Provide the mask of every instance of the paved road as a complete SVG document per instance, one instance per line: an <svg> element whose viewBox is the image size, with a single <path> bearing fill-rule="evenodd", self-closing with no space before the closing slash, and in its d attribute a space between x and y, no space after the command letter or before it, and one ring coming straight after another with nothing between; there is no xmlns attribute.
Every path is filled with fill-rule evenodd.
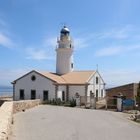
<svg viewBox="0 0 140 140"><path fill-rule="evenodd" d="M85 109L71 108L42 105L32 109L19 113L16 114L14 119L13 132L10 137L10 140L140 140L140 125L134 124L127 120L122 117L122 114L114 112L108 111L91 110Z"/></svg>

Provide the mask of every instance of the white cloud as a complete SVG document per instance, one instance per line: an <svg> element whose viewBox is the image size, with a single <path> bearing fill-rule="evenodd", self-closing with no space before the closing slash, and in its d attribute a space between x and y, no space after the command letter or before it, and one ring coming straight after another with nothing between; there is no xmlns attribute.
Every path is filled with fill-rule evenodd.
<svg viewBox="0 0 140 140"><path fill-rule="evenodd" d="M97 39L126 39L131 36L130 32L135 30L135 28L131 25L127 25L122 28L112 28L112 29L105 32L97 33L96 35Z"/></svg>
<svg viewBox="0 0 140 140"><path fill-rule="evenodd" d="M26 57L27 59L40 60L49 59L53 59L53 57L50 57L45 50L41 49L43 50L40 50L32 48L28 48L27 47L26 52L28 56Z"/></svg>
<svg viewBox="0 0 140 140"><path fill-rule="evenodd" d="M115 55L119 55L125 52L125 53L128 52L136 51L140 49L140 44L136 45L129 45L115 46L103 48L95 52L95 56L98 57L110 56Z"/></svg>
<svg viewBox="0 0 140 140"><path fill-rule="evenodd" d="M0 46L6 47L9 48L13 48L14 46L14 44L12 40L7 36L2 33L0 33Z"/></svg>
<svg viewBox="0 0 140 140"><path fill-rule="evenodd" d="M1 81L0 79L0 85L9 85L10 87L11 83L9 82L11 82L22 76L31 70L29 69L8 69L0 68L0 77Z"/></svg>
<svg viewBox="0 0 140 140"><path fill-rule="evenodd" d="M13 48L15 45L13 41L9 35L10 35L9 31L7 31L7 27L8 25L1 17L0 19L0 47Z"/></svg>
<svg viewBox="0 0 140 140"><path fill-rule="evenodd" d="M74 46L74 47L76 50L79 49L89 47L88 38L83 38L85 37L81 38L83 37L79 38L81 37L77 38L75 36L74 40L72 39ZM44 46L49 46L50 48L50 46L54 48L58 45L57 42L57 38L53 36L51 37L47 37L49 38L44 39Z"/></svg>
<svg viewBox="0 0 140 140"><path fill-rule="evenodd" d="M3 19L0 19L0 26L4 27L8 25L7 24Z"/></svg>
<svg viewBox="0 0 140 140"><path fill-rule="evenodd" d="M117 86L130 83L135 82L139 82L140 79L139 70L127 69L113 69L109 70L106 70L101 73L103 73L102 75L105 81L107 87Z"/></svg>
<svg viewBox="0 0 140 140"><path fill-rule="evenodd" d="M103 48L101 49L96 52L95 51L95 56L100 57L105 56L109 56L119 54L122 50L122 48L118 46L113 46L115 47L111 47Z"/></svg>
<svg viewBox="0 0 140 140"><path fill-rule="evenodd" d="M127 52L128 51L132 51L140 49L140 44L136 45L130 45L126 47Z"/></svg>
<svg viewBox="0 0 140 140"><path fill-rule="evenodd" d="M76 50L79 49L85 48L89 47L89 44L87 38L75 38L74 41L74 46Z"/></svg>
<svg viewBox="0 0 140 140"><path fill-rule="evenodd" d="M45 47L46 46L47 46L55 48L57 45L57 38L53 36L54 37L51 37L45 38L43 42L45 43L43 43Z"/></svg>
<svg viewBox="0 0 140 140"><path fill-rule="evenodd" d="M13 69L15 70L11 69L2 69L1 67L0 72L0 76L2 80L5 79L9 79L16 80L14 79L18 78L24 74L30 71L28 70L30 69Z"/></svg>

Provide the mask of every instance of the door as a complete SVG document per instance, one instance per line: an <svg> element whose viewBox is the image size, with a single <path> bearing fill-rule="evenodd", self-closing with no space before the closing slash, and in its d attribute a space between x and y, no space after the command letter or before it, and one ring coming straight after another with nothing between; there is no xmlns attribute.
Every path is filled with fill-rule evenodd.
<svg viewBox="0 0 140 140"><path fill-rule="evenodd" d="M48 98L49 94L48 96L48 91L43 91L43 100L46 101L44 100L49 100L49 96Z"/></svg>
<svg viewBox="0 0 140 140"><path fill-rule="evenodd" d="M96 99L98 102L98 88L96 91Z"/></svg>
<svg viewBox="0 0 140 140"><path fill-rule="evenodd" d="M37 99L36 98L36 90L31 90L31 100Z"/></svg>
<svg viewBox="0 0 140 140"><path fill-rule="evenodd" d="M24 95L25 97L24 93L24 90L22 89L20 89L20 100L24 100Z"/></svg>
<svg viewBox="0 0 140 140"><path fill-rule="evenodd" d="M66 92L62 91L62 101L65 101L65 93Z"/></svg>

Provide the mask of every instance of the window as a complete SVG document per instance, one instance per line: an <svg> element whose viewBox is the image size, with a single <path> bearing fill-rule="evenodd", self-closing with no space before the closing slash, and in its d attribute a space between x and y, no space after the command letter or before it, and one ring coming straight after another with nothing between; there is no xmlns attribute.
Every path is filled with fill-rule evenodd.
<svg viewBox="0 0 140 140"><path fill-rule="evenodd" d="M92 91L90 91L90 98L92 95Z"/></svg>
<svg viewBox="0 0 140 140"><path fill-rule="evenodd" d="M96 98L98 102L98 89L96 89Z"/></svg>
<svg viewBox="0 0 140 140"><path fill-rule="evenodd" d="M62 101L65 101L65 93L66 92L62 91Z"/></svg>
<svg viewBox="0 0 140 140"><path fill-rule="evenodd" d="M24 95L25 97L24 93L24 90L22 89L20 89L20 100L24 100Z"/></svg>
<svg viewBox="0 0 140 140"><path fill-rule="evenodd" d="M73 63L71 63L71 68L73 68Z"/></svg>
<svg viewBox="0 0 140 140"><path fill-rule="evenodd" d="M36 79L35 75L32 75L31 78L32 81L35 81Z"/></svg>
<svg viewBox="0 0 140 140"><path fill-rule="evenodd" d="M103 89L101 89L101 97L103 97Z"/></svg>
<svg viewBox="0 0 140 140"><path fill-rule="evenodd" d="M36 99L36 90L31 90L31 100Z"/></svg>
<svg viewBox="0 0 140 140"><path fill-rule="evenodd" d="M46 101L44 100L49 100L49 93L46 89L44 92L43 90L43 100Z"/></svg>
<svg viewBox="0 0 140 140"><path fill-rule="evenodd" d="M96 84L100 83L99 82L99 78L97 76L96 78Z"/></svg>

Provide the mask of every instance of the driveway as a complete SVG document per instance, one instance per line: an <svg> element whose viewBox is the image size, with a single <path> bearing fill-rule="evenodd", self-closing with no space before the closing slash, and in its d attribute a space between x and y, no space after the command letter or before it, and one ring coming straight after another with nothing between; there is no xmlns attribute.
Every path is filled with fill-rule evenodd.
<svg viewBox="0 0 140 140"><path fill-rule="evenodd" d="M40 106L27 110L24 112L18 113L14 115L14 123L12 133L10 137L10 140L140 140L140 125L138 125L134 123L129 121L123 117L121 113L114 112L108 111L95 110L83 109L75 108L63 107L44 105L40 105Z"/></svg>

